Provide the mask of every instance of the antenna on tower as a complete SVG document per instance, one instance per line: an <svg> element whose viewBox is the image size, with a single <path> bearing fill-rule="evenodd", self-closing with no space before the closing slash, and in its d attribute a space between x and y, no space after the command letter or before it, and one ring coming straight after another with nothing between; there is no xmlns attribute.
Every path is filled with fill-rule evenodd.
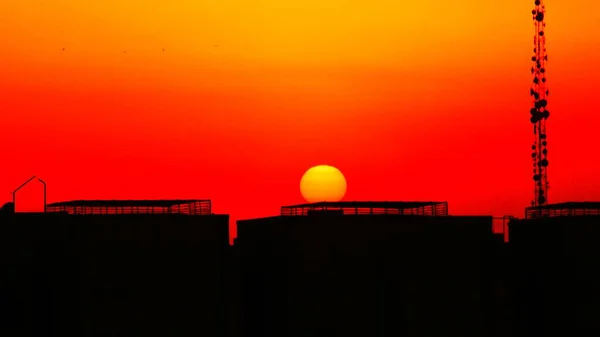
<svg viewBox="0 0 600 337"><path fill-rule="evenodd" d="M533 77L533 84L530 90L530 94L534 99L534 106L530 111L531 116L530 120L533 125L534 141L532 148L533 170L533 179L535 183L535 197L533 203L534 206L541 206L547 204L548 198L548 192L547 169L548 165L547 152L547 142L546 121L550 115L547 109L547 96L550 94L546 87L546 70L545 66L548 59L545 43L545 7L542 0L535 0L535 6L532 12L535 29L533 54L532 59L533 64L531 70Z"/></svg>

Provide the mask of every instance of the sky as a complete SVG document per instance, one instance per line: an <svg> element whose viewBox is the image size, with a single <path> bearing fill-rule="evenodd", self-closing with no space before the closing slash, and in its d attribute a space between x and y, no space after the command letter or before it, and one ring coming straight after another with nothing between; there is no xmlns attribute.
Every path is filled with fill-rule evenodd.
<svg viewBox="0 0 600 337"><path fill-rule="evenodd" d="M531 16L533 0L478 1L404 0L248 0L100 0L5 0L0 3L0 142L3 154L0 173L1 204L11 200L11 191L35 173L48 183L48 202L82 199L189 198L212 199L214 212L231 214L232 220L279 214L280 206L304 202L298 186L303 173L313 165L326 164L339 168L348 180L345 200L448 200L451 215L522 215L533 198L530 148L534 137L529 119L533 22ZM595 157L600 103L593 90L600 77L600 68L594 62L600 54L600 2L546 0L549 106L548 134L550 202L600 200L600 160ZM41 186L33 184L19 193L18 211L41 209Z"/></svg>

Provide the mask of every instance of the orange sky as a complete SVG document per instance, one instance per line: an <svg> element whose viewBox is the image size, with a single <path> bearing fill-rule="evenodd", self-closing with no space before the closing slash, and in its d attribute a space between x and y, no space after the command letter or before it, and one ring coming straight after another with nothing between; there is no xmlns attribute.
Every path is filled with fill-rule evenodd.
<svg viewBox="0 0 600 337"><path fill-rule="evenodd" d="M381 0L262 0L244 1L222 0L199 1L185 0L84 0L28 1L10 0L0 2L0 117L0 138L3 154L0 190L7 192L0 202L11 200L9 192L34 173L48 181L48 201L88 198L211 198L216 212L231 213L233 219L277 214L281 205L302 202L298 184L304 171L315 164L337 166L348 178L347 200L448 200L451 214L521 215L533 196L530 155L533 128L529 123L529 91L533 28L530 14L534 1L415 0L411 1ZM600 3L578 0L549 0L547 16L549 108L550 202L600 199L600 160L587 154L596 151L599 102L592 90L600 78L600 68L593 63L600 53ZM24 190L21 210L38 207L41 198L31 199L36 191Z"/></svg>

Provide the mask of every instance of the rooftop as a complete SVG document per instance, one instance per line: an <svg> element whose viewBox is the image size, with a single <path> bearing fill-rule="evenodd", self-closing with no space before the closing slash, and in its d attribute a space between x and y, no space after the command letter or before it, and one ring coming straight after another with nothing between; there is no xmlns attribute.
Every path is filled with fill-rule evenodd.
<svg viewBox="0 0 600 337"><path fill-rule="evenodd" d="M183 199L169 199L167 200L76 200L52 203L46 206L46 212L66 212L70 214L159 214L163 213L170 214L193 214L200 215L211 214L211 200Z"/></svg>
<svg viewBox="0 0 600 337"><path fill-rule="evenodd" d="M563 202L565 203L547 204L549 205L527 207L525 217L528 219L532 218L547 217L570 216L596 216L600 215L600 202Z"/></svg>
<svg viewBox="0 0 600 337"><path fill-rule="evenodd" d="M386 214L409 215L418 215L443 216L448 215L448 206L447 202L428 201L410 201L406 202L394 201L349 201L345 202L323 202L285 206L281 207L281 216L298 216L307 215L320 212L335 212L346 215L365 215Z"/></svg>
<svg viewBox="0 0 600 337"><path fill-rule="evenodd" d="M211 201L209 200L181 199L164 199L160 200L77 200L57 202L46 205L49 207L66 207L64 206L79 207L93 206L100 207L130 207L134 206L145 207L166 207L188 203L203 201Z"/></svg>

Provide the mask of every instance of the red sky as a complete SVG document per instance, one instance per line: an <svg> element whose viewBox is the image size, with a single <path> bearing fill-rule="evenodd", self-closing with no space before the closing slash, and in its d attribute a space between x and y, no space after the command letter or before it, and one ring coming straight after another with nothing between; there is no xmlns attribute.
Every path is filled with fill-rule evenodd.
<svg viewBox="0 0 600 337"><path fill-rule="evenodd" d="M0 65L0 140L4 156L1 162L0 190L6 192L0 203L11 200L11 191L34 173L47 181L49 202L89 198L211 198L216 212L232 214L232 220L277 214L281 205L302 202L298 184L305 169L324 163L341 169L348 181L346 200L447 200L452 214L521 215L533 196L530 151L533 136L529 116L530 61L533 45L532 1L512 0L489 2L425 0L404 1L312 0L202 1L183 0L25 1L10 0L0 3ZM600 77L600 68L595 65L600 51L600 2L547 0L548 77L550 118L548 122L550 202L600 199L600 161L594 156L600 104L593 90ZM41 197L39 187L24 190L18 210L40 209Z"/></svg>

